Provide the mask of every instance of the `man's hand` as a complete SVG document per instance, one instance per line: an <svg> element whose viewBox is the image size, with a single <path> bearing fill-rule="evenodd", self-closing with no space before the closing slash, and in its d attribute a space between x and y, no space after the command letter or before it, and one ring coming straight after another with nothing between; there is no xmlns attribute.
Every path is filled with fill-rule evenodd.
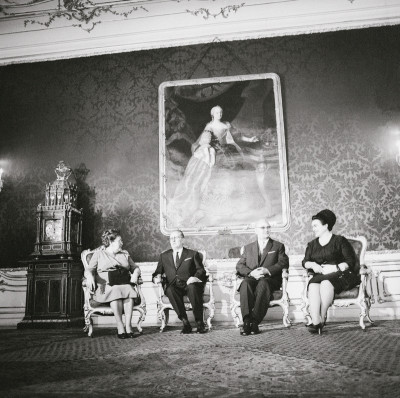
<svg viewBox="0 0 400 398"><path fill-rule="evenodd" d="M193 276L189 278L186 283L188 285L194 283L203 282L198 278Z"/></svg>
<svg viewBox="0 0 400 398"><path fill-rule="evenodd" d="M271 276L271 274L269 270L267 268L263 267L261 268L265 277L265 275L270 276Z"/></svg>
<svg viewBox="0 0 400 398"><path fill-rule="evenodd" d="M162 283L161 282L161 275L156 275L153 279L153 283L156 284Z"/></svg>
<svg viewBox="0 0 400 398"><path fill-rule="evenodd" d="M259 267L250 272L249 275L257 280L265 276L264 275L263 268L261 267Z"/></svg>

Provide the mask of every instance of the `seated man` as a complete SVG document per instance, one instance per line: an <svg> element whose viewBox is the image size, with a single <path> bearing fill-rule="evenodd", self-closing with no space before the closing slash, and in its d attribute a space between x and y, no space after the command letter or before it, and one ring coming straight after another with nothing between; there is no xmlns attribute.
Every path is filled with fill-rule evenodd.
<svg viewBox="0 0 400 398"><path fill-rule="evenodd" d="M242 335L256 334L260 333L258 325L266 315L271 297L274 290L280 289L282 282L282 272L283 268L288 268L289 264L289 259L285 252L285 248L283 244L270 238L270 225L266 219L262 219L255 224L255 231L257 235L257 240L245 246L244 251L236 267L237 273L244 278L239 288L240 294L240 302L243 321L243 328Z"/></svg>
<svg viewBox="0 0 400 398"><path fill-rule="evenodd" d="M179 318L183 323L183 328L181 333L188 334L192 332L192 328L188 320L182 296L187 295L192 306L195 319L197 326L197 333L206 333L205 325L203 321L203 295L205 283L207 278L200 254L196 251L188 249L183 247L184 235L181 230L176 230L171 233L170 238L171 249L167 250L160 255L158 264L153 276L153 283L160 282L160 276L165 274L166 278L166 282L163 287L166 295Z"/></svg>

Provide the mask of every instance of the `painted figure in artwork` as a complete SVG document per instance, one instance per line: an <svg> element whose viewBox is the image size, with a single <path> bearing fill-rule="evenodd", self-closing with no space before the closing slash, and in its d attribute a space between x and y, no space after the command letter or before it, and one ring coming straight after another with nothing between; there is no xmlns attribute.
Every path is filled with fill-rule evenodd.
<svg viewBox="0 0 400 398"><path fill-rule="evenodd" d="M170 203L169 208L171 217L174 223L178 225L192 217L198 208L201 200L202 195L206 188L211 175L211 168L215 165L216 153L215 149L211 145L212 133L206 130L201 135L197 144L192 146L193 154L188 163L183 176L177 187L173 198Z"/></svg>
<svg viewBox="0 0 400 398"><path fill-rule="evenodd" d="M231 132L232 127L230 123L222 120L223 111L221 107L217 105L212 108L210 112L212 120L206 125L204 131L208 131L212 133L211 145L215 148L217 152L216 165L219 167L224 167L234 169L240 167L243 153L241 148L235 141ZM256 142L259 140L255 137L248 138L242 135L241 140L245 142ZM194 146L198 145L196 142Z"/></svg>

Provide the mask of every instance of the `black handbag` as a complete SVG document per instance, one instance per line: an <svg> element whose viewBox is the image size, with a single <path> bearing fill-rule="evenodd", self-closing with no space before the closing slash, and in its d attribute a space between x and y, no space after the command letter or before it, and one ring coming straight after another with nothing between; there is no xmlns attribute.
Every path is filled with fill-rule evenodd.
<svg viewBox="0 0 400 398"><path fill-rule="evenodd" d="M130 284L130 280L131 276L129 271L127 269L120 267L116 268L118 269L112 271L108 271L108 278L109 284L110 286L119 285Z"/></svg>

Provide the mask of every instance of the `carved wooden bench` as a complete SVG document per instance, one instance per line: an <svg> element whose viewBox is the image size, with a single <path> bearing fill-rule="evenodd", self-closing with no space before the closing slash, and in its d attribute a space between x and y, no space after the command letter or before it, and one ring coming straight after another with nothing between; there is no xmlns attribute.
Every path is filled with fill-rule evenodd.
<svg viewBox="0 0 400 398"><path fill-rule="evenodd" d="M353 247L355 251L357 259L357 268L359 265L360 271L361 283L354 288L334 295L333 307L347 307L351 305L358 305L360 308L359 323L361 328L365 330L364 317L372 324L373 322L369 316L369 312L371 305L371 298L367 287L370 282L372 272L365 266L365 256L367 245L367 239L363 236L359 236L357 237L348 237L347 239ZM303 301L301 309L308 325L312 323L311 316L309 312L309 303L307 293L308 283L312 276L314 275L307 270L305 270L304 275L306 282L303 294Z"/></svg>
<svg viewBox="0 0 400 398"><path fill-rule="evenodd" d="M87 332L89 337L92 337L93 333L93 324L92 317L93 315L102 316L113 316L114 314L109 304L107 303L98 303L91 297L93 296L86 284L86 276L88 272L88 265L93 254L97 250L102 250L102 247L94 250L84 250L81 254L81 258L85 269L84 272L84 277L82 281L82 286L84 293L84 311L85 323L84 332ZM139 297L135 299L133 310L139 312L139 317L137 325L137 329L141 335L143 332L141 325L145 319L146 313L146 304L144 296L141 289L142 280L140 277L137 287Z"/></svg>
<svg viewBox="0 0 400 398"><path fill-rule="evenodd" d="M203 297L203 306L204 312L208 309L208 316L206 322L208 326L208 330L211 331L212 327L212 319L214 318L215 310L215 302L213 290L213 279L212 274L208 273L206 258L206 252L201 250L197 251L201 254L202 259L207 276L207 281L205 285ZM160 332L164 331L164 330L168 324L169 318L169 311L173 309L172 305L169 300L165 294L161 283L157 283L158 287L158 299L157 303L158 311L158 317L161 322ZM186 311L192 311L192 307L190 302L187 296L184 296L184 303Z"/></svg>

